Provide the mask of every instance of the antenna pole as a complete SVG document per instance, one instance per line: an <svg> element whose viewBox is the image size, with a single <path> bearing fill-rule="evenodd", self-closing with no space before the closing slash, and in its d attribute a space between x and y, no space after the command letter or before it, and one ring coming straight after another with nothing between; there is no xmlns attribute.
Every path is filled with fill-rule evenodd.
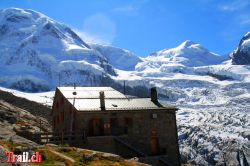
<svg viewBox="0 0 250 166"><path fill-rule="evenodd" d="M124 96L126 93L126 88L125 79L124 82L123 86Z"/></svg>
<svg viewBox="0 0 250 166"><path fill-rule="evenodd" d="M59 72L58 80L59 88L61 85L61 77Z"/></svg>

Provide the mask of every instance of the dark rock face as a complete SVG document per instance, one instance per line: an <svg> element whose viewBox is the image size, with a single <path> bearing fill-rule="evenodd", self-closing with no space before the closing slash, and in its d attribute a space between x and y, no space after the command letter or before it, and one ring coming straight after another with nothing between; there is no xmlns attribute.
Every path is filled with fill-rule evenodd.
<svg viewBox="0 0 250 166"><path fill-rule="evenodd" d="M250 65L250 52L246 52L238 50L232 54L232 64L237 65Z"/></svg>
<svg viewBox="0 0 250 166"><path fill-rule="evenodd" d="M245 35L244 35L235 51L231 54L232 62L232 64L237 65L250 65L250 32L249 32Z"/></svg>

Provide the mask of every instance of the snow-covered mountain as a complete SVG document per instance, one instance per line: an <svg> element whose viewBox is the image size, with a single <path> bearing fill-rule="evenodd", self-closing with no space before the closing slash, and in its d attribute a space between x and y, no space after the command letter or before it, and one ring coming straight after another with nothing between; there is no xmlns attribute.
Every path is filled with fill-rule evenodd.
<svg viewBox="0 0 250 166"><path fill-rule="evenodd" d="M190 67L199 66L204 66L218 64L222 62L222 61L226 59L217 54L211 52L199 44L189 40L187 40L179 45L178 47L174 48L166 49L153 53L144 60L148 60L146 61L161 62L167 64L173 65L177 64Z"/></svg>
<svg viewBox="0 0 250 166"><path fill-rule="evenodd" d="M67 85L75 83L79 85L101 85L105 78L116 75L115 69L127 71L146 71L145 68L151 71L158 70L165 74L171 70L180 70L186 67L210 65L211 64L216 64L222 61L222 57L210 52L198 44L190 41L186 41L176 48L163 50L153 54L148 57L143 59L138 57L130 51L110 46L106 46L95 44L87 44L75 33L67 26L52 19L38 12L32 10L13 8L0 10L0 85L7 87L28 91L44 91L52 89L58 84Z"/></svg>
<svg viewBox="0 0 250 166"><path fill-rule="evenodd" d="M10 8L1 10L0 11L0 85L13 88L30 91L45 90L49 90L54 87L58 82L73 83L71 82L81 83L85 82L87 86L89 81L98 86L97 75L101 76L103 72L111 75L115 74L113 67L108 63L106 58L97 51L84 42L80 37L64 24L57 22L42 14L34 11L15 8ZM79 80L74 80L76 76ZM64 81L66 77L68 81ZM72 75L75 75L73 79Z"/></svg>
<svg viewBox="0 0 250 166"><path fill-rule="evenodd" d="M189 40L187 40L175 48L166 49L153 53L147 57L143 59L143 62L137 64L136 67L136 71L140 71L140 72L148 75L150 72L152 76L153 75L157 73L161 75L167 73L185 73L190 72L190 71L192 67L205 66L219 64L223 62L226 58L217 54L211 52L199 44L193 42Z"/></svg>
<svg viewBox="0 0 250 166"><path fill-rule="evenodd" d="M241 40L237 48L232 52L231 56L232 60L232 64L239 65L250 65L250 32L249 32L245 34Z"/></svg>

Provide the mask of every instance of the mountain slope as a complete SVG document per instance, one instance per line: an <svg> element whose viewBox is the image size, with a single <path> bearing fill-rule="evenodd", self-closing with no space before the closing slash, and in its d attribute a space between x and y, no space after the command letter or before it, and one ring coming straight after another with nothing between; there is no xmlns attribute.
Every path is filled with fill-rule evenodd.
<svg viewBox="0 0 250 166"><path fill-rule="evenodd" d="M99 52L104 56L105 56L110 64L116 68L122 70L134 70L137 63L141 62L142 60L133 53L129 51L124 49L118 48L111 46L107 46L96 44L90 44L90 46Z"/></svg>
<svg viewBox="0 0 250 166"><path fill-rule="evenodd" d="M65 25L55 21L40 13L34 11L14 8L10 8L6 9L0 10L0 71L0 85L30 91L38 91L39 89L42 91L48 90L58 84L58 77L64 78L72 76L72 69L74 69L74 74L78 75L79 80L66 81L69 83L89 81L94 80L96 75L102 75L103 72L113 75L115 74L113 68L102 55L93 49L74 33L70 28ZM22 86L26 86L23 89Z"/></svg>
<svg viewBox="0 0 250 166"><path fill-rule="evenodd" d="M250 63L250 32L249 32L245 34L241 40L237 48L232 52L231 56L232 60L232 64L237 65L249 65Z"/></svg>

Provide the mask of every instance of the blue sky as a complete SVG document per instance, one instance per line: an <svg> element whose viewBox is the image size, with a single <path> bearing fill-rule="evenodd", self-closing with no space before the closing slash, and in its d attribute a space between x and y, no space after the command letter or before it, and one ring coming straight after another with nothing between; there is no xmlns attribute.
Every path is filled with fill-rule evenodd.
<svg viewBox="0 0 250 166"><path fill-rule="evenodd" d="M95 42L112 45L130 50L141 56L145 56L153 52L166 48L175 47L187 39L194 41L201 44L210 50L219 54L226 54L230 52L238 45L239 41L244 34L250 30L250 0L158 0L127 0L125 1L119 0L28 0L0 0L0 8L15 7L32 9L43 13L48 16L69 26L78 32L86 42Z"/></svg>

